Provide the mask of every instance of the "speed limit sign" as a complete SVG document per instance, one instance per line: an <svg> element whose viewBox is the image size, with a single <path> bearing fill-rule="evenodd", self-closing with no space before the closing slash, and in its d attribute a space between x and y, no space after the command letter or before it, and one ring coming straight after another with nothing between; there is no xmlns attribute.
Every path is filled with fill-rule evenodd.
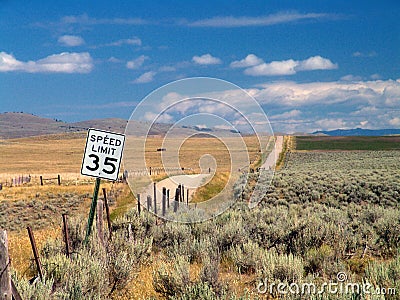
<svg viewBox="0 0 400 300"><path fill-rule="evenodd" d="M89 129L86 144L81 170L81 174L84 175L100 178L111 180L117 180L119 172L121 159L125 140L125 135L94 129Z"/></svg>

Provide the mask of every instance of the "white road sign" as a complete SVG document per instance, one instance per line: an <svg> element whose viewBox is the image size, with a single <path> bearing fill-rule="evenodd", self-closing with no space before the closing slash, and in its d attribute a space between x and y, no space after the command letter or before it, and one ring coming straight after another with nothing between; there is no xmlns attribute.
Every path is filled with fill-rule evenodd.
<svg viewBox="0 0 400 300"><path fill-rule="evenodd" d="M125 135L94 129L89 129L86 143L85 152L82 164L81 174L84 175L112 180L118 179L120 165L125 139Z"/></svg>

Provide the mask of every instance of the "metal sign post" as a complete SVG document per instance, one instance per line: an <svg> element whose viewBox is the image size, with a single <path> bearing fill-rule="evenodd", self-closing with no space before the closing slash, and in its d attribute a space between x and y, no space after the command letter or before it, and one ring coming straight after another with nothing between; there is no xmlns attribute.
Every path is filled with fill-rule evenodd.
<svg viewBox="0 0 400 300"><path fill-rule="evenodd" d="M85 239L85 243L87 243L92 230L93 222L96 209L99 190L100 188L101 178L114 181L118 179L118 177L123 149L125 141L125 135L94 129L89 129L85 149L81 170L81 174L89 176L96 177L96 181L92 201L88 219L88 225Z"/></svg>
<svg viewBox="0 0 400 300"><path fill-rule="evenodd" d="M100 187L101 180L100 178L96 178L96 181L93 196L91 205L88 219L88 223L84 243L87 244L88 242L89 237L91 233L94 219L94 217L97 205L98 195Z"/></svg>

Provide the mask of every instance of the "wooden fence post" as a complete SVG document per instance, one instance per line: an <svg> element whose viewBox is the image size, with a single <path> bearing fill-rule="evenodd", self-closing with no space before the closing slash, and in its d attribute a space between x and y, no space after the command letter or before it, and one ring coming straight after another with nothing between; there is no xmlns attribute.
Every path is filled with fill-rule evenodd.
<svg viewBox="0 0 400 300"><path fill-rule="evenodd" d="M140 217L141 211L140 196L140 195L141 194L137 194L137 204L138 214Z"/></svg>
<svg viewBox="0 0 400 300"><path fill-rule="evenodd" d="M153 197L154 203L154 213L157 213L156 201L156 197L157 191L156 184L154 181L153 186L153 195L154 199Z"/></svg>
<svg viewBox="0 0 400 300"><path fill-rule="evenodd" d="M153 199L154 207L154 213L157 214L157 205L156 198Z"/></svg>
<svg viewBox="0 0 400 300"><path fill-rule="evenodd" d="M174 207L174 212L177 212L179 205L179 198L180 192L179 188L176 188L175 196Z"/></svg>
<svg viewBox="0 0 400 300"><path fill-rule="evenodd" d="M109 206L107 197L106 188L103 188L103 194L104 202L106 210L106 214L108 226L109 234L109 239L112 240L112 227L110 215Z"/></svg>
<svg viewBox="0 0 400 300"><path fill-rule="evenodd" d="M70 252L69 237L68 227L67 218L67 214L63 214L62 216L63 220L64 238L66 249L66 255L69 259L70 258L71 250Z"/></svg>
<svg viewBox="0 0 400 300"><path fill-rule="evenodd" d="M151 196L148 195L147 198L147 210L150 211L151 201Z"/></svg>
<svg viewBox="0 0 400 300"><path fill-rule="evenodd" d="M165 216L166 208L166 189L167 188L163 187L162 192L162 215Z"/></svg>
<svg viewBox="0 0 400 300"><path fill-rule="evenodd" d="M22 298L19 293L12 279L11 281L12 295L13 300L22 300Z"/></svg>
<svg viewBox="0 0 400 300"><path fill-rule="evenodd" d="M59 174L57 177L58 185L61 185L61 177Z"/></svg>
<svg viewBox="0 0 400 300"><path fill-rule="evenodd" d="M181 200L181 185L179 184L177 188L176 194L177 193L178 193L178 198L177 196L175 193L175 199L178 199L179 203Z"/></svg>
<svg viewBox="0 0 400 300"><path fill-rule="evenodd" d="M167 207L169 210L170 204L170 191L168 188L167 193Z"/></svg>
<svg viewBox="0 0 400 300"><path fill-rule="evenodd" d="M103 204L103 200L98 200L97 205L97 220L96 224L97 226L97 230L98 238L101 244L102 245L104 246L104 231L103 212L104 208Z"/></svg>
<svg viewBox="0 0 400 300"><path fill-rule="evenodd" d="M11 282L10 261L8 251L8 244L7 231L0 229L0 300L11 300L12 298Z"/></svg>
<svg viewBox="0 0 400 300"><path fill-rule="evenodd" d="M42 187L43 185L43 176L40 176L40 183Z"/></svg>
<svg viewBox="0 0 400 300"><path fill-rule="evenodd" d="M40 279L43 281L43 272L41 263L36 245L35 239L32 231L31 227L28 226L27 229L31 244L34 257L37 267Z"/></svg>

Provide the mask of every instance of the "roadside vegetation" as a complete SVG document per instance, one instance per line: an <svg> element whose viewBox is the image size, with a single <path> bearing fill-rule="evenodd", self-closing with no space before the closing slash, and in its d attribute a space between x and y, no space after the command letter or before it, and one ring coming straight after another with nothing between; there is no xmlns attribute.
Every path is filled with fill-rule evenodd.
<svg viewBox="0 0 400 300"><path fill-rule="evenodd" d="M400 150L351 151L296 151L293 146L303 147L289 138L286 144L292 150L281 169L277 171L268 192L257 207L251 210L246 206L252 187L248 185L244 190L244 200L239 199L234 207L223 214L207 222L188 225L162 221L143 210L139 216L132 195L121 193L116 207L123 206L122 210L114 209L113 228L113 239L101 246L95 237L97 232L86 246L83 242L86 219L78 214L70 220L70 234L74 253L70 259L66 258L60 231L50 235L46 242L40 242L42 261L45 272L45 281L29 285L26 274L35 274L34 265L24 274L24 268L12 265L15 271L13 276L24 299L276 299L282 296L276 290L260 293L257 287L265 282L290 284L313 283L319 286L325 282L337 282L337 273L344 272L351 283L370 283L373 287L396 289L396 295L374 295L369 299L399 299L400 282ZM285 299L364 299L367 297L353 294L297 295L285 294ZM249 182L256 177L258 173L251 173ZM30 254L25 253L27 262Z"/></svg>
<svg viewBox="0 0 400 300"><path fill-rule="evenodd" d="M400 150L400 136L303 136L299 137L296 137L296 141L297 145L296 148L298 150Z"/></svg>

